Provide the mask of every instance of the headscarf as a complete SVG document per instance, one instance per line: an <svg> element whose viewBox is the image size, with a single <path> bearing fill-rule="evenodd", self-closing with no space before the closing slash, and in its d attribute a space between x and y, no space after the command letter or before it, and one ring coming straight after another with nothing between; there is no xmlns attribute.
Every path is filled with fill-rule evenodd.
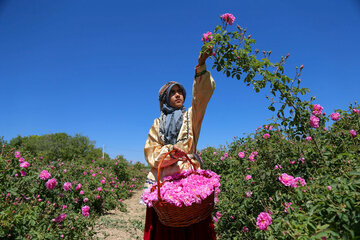
<svg viewBox="0 0 360 240"><path fill-rule="evenodd" d="M181 128L183 120L183 113L187 109L183 106L178 109L171 107L169 101L169 97L171 90L173 86L178 85L182 91L184 98L185 102L186 92L183 86L177 82L171 81L162 86L159 92L159 98L161 111L160 120L160 136L165 145L168 144L172 144L172 145L176 144L177 138Z"/></svg>

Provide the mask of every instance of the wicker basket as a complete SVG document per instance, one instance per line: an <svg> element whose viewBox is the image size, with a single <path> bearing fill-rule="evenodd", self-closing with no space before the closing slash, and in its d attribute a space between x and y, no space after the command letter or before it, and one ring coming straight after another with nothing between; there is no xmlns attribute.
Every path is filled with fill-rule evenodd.
<svg viewBox="0 0 360 240"><path fill-rule="evenodd" d="M163 161L167 155L174 151L173 150L164 155L164 156L161 160L158 167L157 180L157 186L153 186L151 189L152 193L157 187L158 195L158 201L153 204L153 206L158 216L161 223L167 226L172 227L186 227L199 222L205 219L210 216L213 210L214 206L214 192L205 199L199 204L195 203L189 206L185 206L179 207L169 203L161 199L160 193L160 189L163 184L167 181L171 181L180 179L181 177L175 179L167 180L161 183L160 182L160 177L161 165ZM192 165L195 170L195 166L187 155L185 155L187 159ZM190 174L199 174L194 172Z"/></svg>

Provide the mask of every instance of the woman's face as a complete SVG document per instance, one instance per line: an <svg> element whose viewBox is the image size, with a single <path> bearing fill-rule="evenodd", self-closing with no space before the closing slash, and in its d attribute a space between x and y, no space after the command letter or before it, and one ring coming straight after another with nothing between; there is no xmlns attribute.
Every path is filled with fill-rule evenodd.
<svg viewBox="0 0 360 240"><path fill-rule="evenodd" d="M169 96L169 100L170 106L174 107L174 108L178 109L182 107L184 102L184 98L182 90L178 85L174 85L171 89Z"/></svg>

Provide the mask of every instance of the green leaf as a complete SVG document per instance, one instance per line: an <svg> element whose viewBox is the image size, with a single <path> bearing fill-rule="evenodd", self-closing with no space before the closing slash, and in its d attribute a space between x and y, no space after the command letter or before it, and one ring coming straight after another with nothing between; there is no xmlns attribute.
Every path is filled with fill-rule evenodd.
<svg viewBox="0 0 360 240"><path fill-rule="evenodd" d="M275 111L275 107L273 106L269 106L268 109L272 111Z"/></svg>

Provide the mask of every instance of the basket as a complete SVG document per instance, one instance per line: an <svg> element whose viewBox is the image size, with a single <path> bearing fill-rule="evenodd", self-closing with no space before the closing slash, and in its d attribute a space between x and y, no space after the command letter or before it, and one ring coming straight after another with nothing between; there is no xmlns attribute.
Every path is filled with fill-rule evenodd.
<svg viewBox="0 0 360 240"><path fill-rule="evenodd" d="M172 227L186 227L199 222L205 219L210 216L214 208L214 192L205 199L200 203L194 203L189 206L183 206L179 207L169 203L161 199L160 190L161 186L167 181L171 181L180 179L180 178L168 180L160 183L160 174L161 166L163 161L167 155L174 151L174 149L165 154L161 160L158 167L157 180L158 201L153 204L153 206L158 216L161 223L167 226ZM187 159L195 170L195 166L187 155L185 155ZM150 191L152 192L155 191L156 186L153 186ZM198 174L196 171L190 174Z"/></svg>

